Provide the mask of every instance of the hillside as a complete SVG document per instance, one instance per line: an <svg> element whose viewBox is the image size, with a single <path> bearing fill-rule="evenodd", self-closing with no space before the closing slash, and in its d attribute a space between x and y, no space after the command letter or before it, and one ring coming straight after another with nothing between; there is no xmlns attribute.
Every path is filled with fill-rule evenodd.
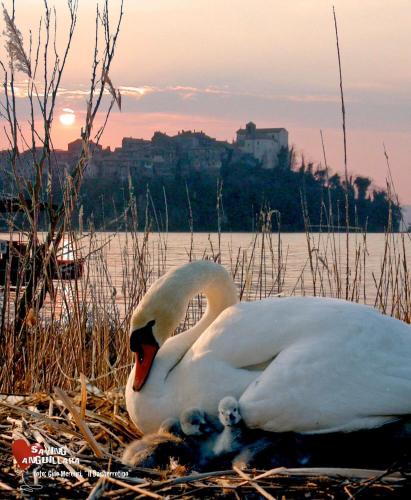
<svg viewBox="0 0 411 500"><path fill-rule="evenodd" d="M411 227L411 205L405 205L403 206L402 207L402 213L405 227L403 229L407 230L407 229Z"/></svg>
<svg viewBox="0 0 411 500"><path fill-rule="evenodd" d="M186 231L192 229L197 231L253 231L260 227L263 221L262 212L271 212L270 223L275 230L279 225L283 231L303 231L308 224L314 230L329 224L335 230L342 230L345 226L345 181L337 174L328 173L320 167L309 164L291 165L289 152L281 151L275 168L265 169L258 162L229 156L218 170L182 170L176 168L172 175L157 175L147 178L131 174L132 194L136 200L140 227L151 221L151 228L174 231ZM128 179L84 179L80 199L84 223L90 218L97 229L111 229L110 221L116 220L116 228L121 224L119 215L123 213L130 200L130 185ZM372 187L372 180L366 177L359 176L349 179L348 189L350 227L376 232L384 231L388 219L389 205L386 191ZM400 218L399 209L393 206L393 229L398 231Z"/></svg>

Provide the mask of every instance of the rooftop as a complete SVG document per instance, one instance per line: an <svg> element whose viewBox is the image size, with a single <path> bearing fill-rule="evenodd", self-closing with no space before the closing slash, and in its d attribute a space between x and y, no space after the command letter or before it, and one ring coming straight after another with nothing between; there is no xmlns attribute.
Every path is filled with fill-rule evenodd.
<svg viewBox="0 0 411 500"><path fill-rule="evenodd" d="M269 133L277 133L281 131L286 131L286 129L284 128L256 128L255 131L256 133L260 133L264 134ZM237 134L243 134L247 133L247 129L245 129L241 128L237 130Z"/></svg>

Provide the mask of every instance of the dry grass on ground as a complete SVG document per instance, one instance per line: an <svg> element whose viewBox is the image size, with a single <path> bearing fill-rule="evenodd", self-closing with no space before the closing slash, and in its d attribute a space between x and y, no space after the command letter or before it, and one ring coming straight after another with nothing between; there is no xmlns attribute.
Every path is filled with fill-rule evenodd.
<svg viewBox="0 0 411 500"><path fill-rule="evenodd" d="M0 400L0 498L27 498L31 497L48 498L147 498L273 498L290 499L325 498L329 499L350 498L411 498L411 479L403 468L395 467L387 471L379 471L352 469L291 469L279 468L268 471L237 469L204 473L191 473L176 465L167 471L140 469L130 471L121 464L119 459L123 446L132 439L138 438L139 434L130 421L125 408L123 395L121 391L101 392L83 381L82 385L77 392L66 393L57 387L51 395L41 393ZM12 460L11 443L18 438L26 438L31 443L37 442L47 446L64 449L67 457L77 457L80 463L52 464L43 464L36 469L46 475L33 483L33 467L23 474ZM34 486L32 490L21 488L25 484ZM47 477L57 471L59 475Z"/></svg>

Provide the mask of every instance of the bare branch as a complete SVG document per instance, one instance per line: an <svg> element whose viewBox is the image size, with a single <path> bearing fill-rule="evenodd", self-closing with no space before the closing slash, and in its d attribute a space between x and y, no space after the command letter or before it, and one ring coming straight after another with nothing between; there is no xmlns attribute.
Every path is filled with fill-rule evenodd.
<svg viewBox="0 0 411 500"><path fill-rule="evenodd" d="M110 93L117 104L118 107L121 112L121 96L120 91L115 89L113 84L106 70L103 67L102 75L102 79L103 83L107 84Z"/></svg>

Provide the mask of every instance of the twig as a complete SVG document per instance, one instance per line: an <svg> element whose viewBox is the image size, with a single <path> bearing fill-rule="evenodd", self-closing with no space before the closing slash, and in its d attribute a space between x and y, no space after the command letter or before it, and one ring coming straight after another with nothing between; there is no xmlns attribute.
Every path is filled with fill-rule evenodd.
<svg viewBox="0 0 411 500"><path fill-rule="evenodd" d="M275 499L272 495L267 492L252 478L251 478L244 473L241 469L236 466L232 467L237 473L237 474L251 484L261 495L269 500L275 500Z"/></svg>
<svg viewBox="0 0 411 500"><path fill-rule="evenodd" d="M56 394L62 401L66 407L72 415L76 423L84 437L97 457L101 458L104 457L104 454L94 437L86 423L80 416L70 399L64 391L57 387L53 387Z"/></svg>

